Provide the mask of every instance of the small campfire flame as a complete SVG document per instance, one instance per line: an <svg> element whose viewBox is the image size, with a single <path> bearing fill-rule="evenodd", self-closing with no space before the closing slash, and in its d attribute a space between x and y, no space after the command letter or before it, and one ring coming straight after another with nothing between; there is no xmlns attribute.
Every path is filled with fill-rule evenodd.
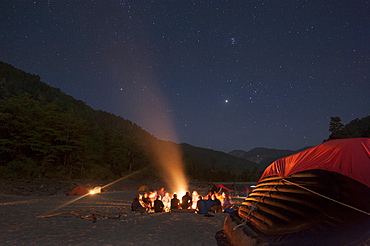
<svg viewBox="0 0 370 246"><path fill-rule="evenodd" d="M89 194L93 195L98 193L102 193L101 192L102 187L98 186L99 187L96 187L93 189L89 191Z"/></svg>

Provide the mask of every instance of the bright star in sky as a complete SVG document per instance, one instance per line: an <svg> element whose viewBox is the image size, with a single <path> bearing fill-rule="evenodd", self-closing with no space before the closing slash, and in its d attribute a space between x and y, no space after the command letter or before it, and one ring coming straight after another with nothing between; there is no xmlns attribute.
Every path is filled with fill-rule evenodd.
<svg viewBox="0 0 370 246"><path fill-rule="evenodd" d="M329 117L339 116L345 125L355 118L361 118L369 115L370 99L368 95L370 80L368 49L365 43L369 41L368 26L362 23L370 23L369 1L332 1L328 4L323 4L319 1L265 1L262 8L260 1L130 1L126 0L104 1L104 12L100 10L103 1L92 1L87 12L83 1L68 1L69 4L59 4L55 1L22 1L2 0L6 24L2 26L0 42L1 52L0 60L26 72L40 76L42 81L85 103L94 109L102 110L117 115L138 125L154 136L160 139L228 152L237 149L249 150L257 146L261 147L294 150L319 144L328 137ZM171 139L152 123L162 119L163 115L156 103L160 98L169 110L164 111L172 116L178 137ZM231 126L225 131L225 122ZM91 13L99 13L99 19ZM218 12L222 5L222 15Z"/></svg>

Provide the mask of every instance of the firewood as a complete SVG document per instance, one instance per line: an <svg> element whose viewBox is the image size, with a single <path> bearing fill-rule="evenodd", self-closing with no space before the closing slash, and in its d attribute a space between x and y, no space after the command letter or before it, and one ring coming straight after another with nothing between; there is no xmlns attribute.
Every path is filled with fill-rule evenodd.
<svg viewBox="0 0 370 246"><path fill-rule="evenodd" d="M98 218L98 216L104 219L118 219L120 218L122 213L123 213L123 209L119 209L121 210L117 213L119 215L117 216L109 216L106 214L96 211L84 210L80 210L68 212L62 212L54 214L48 215L36 216L36 218L48 218L61 215L70 214L71 214L79 218L88 220L93 222L93 223L97 222ZM89 213L89 215L84 215L80 214L81 212L84 213Z"/></svg>

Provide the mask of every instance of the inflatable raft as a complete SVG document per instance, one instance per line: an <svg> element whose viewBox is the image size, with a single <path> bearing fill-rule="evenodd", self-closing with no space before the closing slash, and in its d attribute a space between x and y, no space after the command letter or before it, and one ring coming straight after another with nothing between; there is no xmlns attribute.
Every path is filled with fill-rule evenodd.
<svg viewBox="0 0 370 246"><path fill-rule="evenodd" d="M229 215L225 220L223 229L215 235L219 245L370 245L370 139L366 138L358 139L351 139L333 140L288 157L277 160L265 170L253 192L248 196L237 211Z"/></svg>

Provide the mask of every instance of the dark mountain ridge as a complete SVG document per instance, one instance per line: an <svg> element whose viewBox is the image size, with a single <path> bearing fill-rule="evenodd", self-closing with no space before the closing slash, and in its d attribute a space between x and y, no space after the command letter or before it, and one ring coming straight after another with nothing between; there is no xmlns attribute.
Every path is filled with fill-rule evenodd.
<svg viewBox="0 0 370 246"><path fill-rule="evenodd" d="M259 168L263 169L276 160L302 151L308 148L311 148L309 146L296 150L288 150L272 149L260 147L254 148L248 151L238 150L236 150L229 152L230 155L248 160L255 163L259 164Z"/></svg>
<svg viewBox="0 0 370 246"><path fill-rule="evenodd" d="M208 167L212 170L213 169L220 169L227 170L233 173L236 173L244 171L247 169L252 169L256 168L260 170L259 165L251 161L247 160L243 158L236 157L226 153L209 149L197 147L184 143L180 144L180 145L185 157L188 157L189 160L193 162L204 163L209 163ZM228 165L228 163L233 163L233 165Z"/></svg>
<svg viewBox="0 0 370 246"><path fill-rule="evenodd" d="M340 117L330 117L331 121L329 124L329 130L331 133L328 139L324 139L323 142L332 140L336 139L349 138L359 138L363 137L368 138L370 137L370 115L360 119L356 118L357 119L352 120L346 125L342 123ZM301 149L295 150L285 150L262 148L255 148L249 151L237 150L232 151L228 153L234 156L248 160L259 164L260 168L265 168L274 161L281 158L297 153L311 147L308 146Z"/></svg>
<svg viewBox="0 0 370 246"><path fill-rule="evenodd" d="M119 116L99 110L94 110L83 102L63 93L60 89L54 88L40 81L40 76L27 73L1 61L0 64L0 178L52 178L61 180L70 179L77 179L112 180L136 172L140 173L135 177L141 180L147 178L157 178L159 171L151 164L156 161L152 158L149 144L153 144L165 150L169 145L177 144L160 140L156 138L136 124ZM255 148L249 151L237 150L227 153L197 147L184 143L179 145L183 152L182 157L188 177L204 181L255 181L259 178L261 171L275 160L298 152L309 147L298 150L282 150L263 148ZM356 119L345 125L341 124L339 117L332 117L332 134L329 139L370 136L370 115L362 119ZM162 152L170 156L170 152Z"/></svg>
<svg viewBox="0 0 370 246"><path fill-rule="evenodd" d="M139 178L145 178L158 175L158 171L150 164L154 161L151 156L149 144L154 144L165 149L169 144L176 144L157 139L137 125L128 120L104 111L92 109L83 102L63 93L60 89L54 88L41 81L39 76L27 73L1 61L0 63L0 177L7 178L54 178L61 179L84 178L104 180L116 178L140 170ZM196 147L186 144L181 144L187 176L201 180L238 180L241 172L258 169L258 165L245 159L235 157L225 153Z"/></svg>

